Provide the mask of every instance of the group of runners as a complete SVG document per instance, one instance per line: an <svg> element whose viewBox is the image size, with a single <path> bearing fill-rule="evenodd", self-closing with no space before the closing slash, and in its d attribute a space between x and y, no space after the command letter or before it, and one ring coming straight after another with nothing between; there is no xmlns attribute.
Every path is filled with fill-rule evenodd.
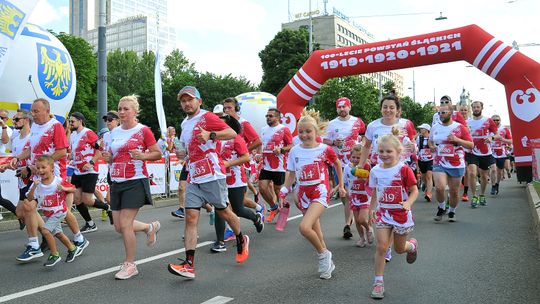
<svg viewBox="0 0 540 304"><path fill-rule="evenodd" d="M488 204L485 193L490 172L493 196L499 193L498 185L504 174L511 137L509 129L500 126L500 116L482 117L483 104L479 101L472 102L472 117L465 119L459 111L454 110L450 96L443 96L431 124L420 124L418 135L412 122L401 116L401 104L397 96L386 96L380 102L381 117L365 125L361 118L350 115L352 103L346 96L336 100L337 117L329 122L321 120L317 111L305 110L298 121L296 137L281 121L281 112L275 108L267 109L266 126L257 133L248 121L239 115L241 109L236 98L226 98L212 112L202 109L203 100L196 87L186 86L179 91L177 98L187 118L182 121L178 139L174 137L174 128L169 128L165 149L179 158L183 165L179 188L179 208L171 214L185 220L184 238L185 260L167 265L168 271L176 276L195 279L195 257L201 208L211 213L211 223L215 225L216 239L211 250L220 253L227 249L225 241L236 240L236 263L244 263L249 257L250 237L241 231L240 217L250 220L259 233L278 216L289 196L303 215L299 228L300 233L315 249L318 260L318 274L321 279L330 279L335 268L332 252L327 248L322 231L320 219L334 194L343 202L344 217L343 238L351 239L353 222L359 237L356 246L363 247L376 241L372 298L384 298L384 268L393 253L406 254L407 263L415 263L420 242L409 235L414 229L412 206L422 190L426 201L437 202L435 221L442 221L445 214L450 222L456 222L456 211L460 198L460 187L471 190L471 207ZM150 129L138 122L139 105L135 95L120 98L117 111L110 111L103 117L109 129L97 135L85 126L85 116L75 111L69 117L69 141L61 124L50 115L48 100L38 99L33 102L31 113L19 109L13 120L16 131L11 137L12 162L0 168L16 170L19 177L20 199L12 208L29 236L26 248L17 259L25 262L43 255L44 244L48 244L51 253L44 266L53 266L61 259L53 237L57 237L68 249L66 262L72 262L89 244L82 234L96 229L87 206L102 209L123 239L125 255L115 279L128 279L139 273L135 262L136 232L146 233L148 247L155 245L161 225L158 221L144 223L135 219L139 210L144 204L152 204L145 161L161 159L162 152ZM96 163L101 157L108 163L110 190L105 198L96 192L97 170ZM73 202L86 224L80 229L71 210ZM73 234L73 242L62 233L62 221L66 221ZM75 169L68 180L67 165ZM38 230L44 237L40 248ZM418 189L417 178L420 174L422 187ZM247 194L248 187L253 193L253 201ZM42 210L43 220L36 210ZM481 185L477 190L478 175Z"/></svg>

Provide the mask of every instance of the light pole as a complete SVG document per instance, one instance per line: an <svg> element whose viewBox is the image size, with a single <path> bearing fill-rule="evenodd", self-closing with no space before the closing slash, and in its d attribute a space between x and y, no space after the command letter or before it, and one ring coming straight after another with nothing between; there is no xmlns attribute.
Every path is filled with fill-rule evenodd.
<svg viewBox="0 0 540 304"><path fill-rule="evenodd" d="M310 56L313 51L313 37L312 39L313 31L313 22L311 10L311 0L309 0L309 38L309 55L310 53Z"/></svg>

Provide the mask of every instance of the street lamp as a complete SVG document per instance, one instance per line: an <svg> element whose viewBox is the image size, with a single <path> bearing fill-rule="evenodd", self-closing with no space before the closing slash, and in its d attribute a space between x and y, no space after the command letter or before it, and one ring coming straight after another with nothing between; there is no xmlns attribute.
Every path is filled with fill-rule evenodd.
<svg viewBox="0 0 540 304"><path fill-rule="evenodd" d="M415 79L414 68L413 70L413 78L412 87L407 88L410 89L412 89L413 93L413 101L416 102L415 93Z"/></svg>

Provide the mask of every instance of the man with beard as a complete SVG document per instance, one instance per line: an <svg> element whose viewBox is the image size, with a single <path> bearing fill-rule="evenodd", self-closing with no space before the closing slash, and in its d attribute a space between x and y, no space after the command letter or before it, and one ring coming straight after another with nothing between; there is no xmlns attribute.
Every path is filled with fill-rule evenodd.
<svg viewBox="0 0 540 304"><path fill-rule="evenodd" d="M428 143L430 149L434 152L433 173L436 191L435 196L438 206L437 214L434 219L436 221L441 221L443 216L447 213L445 199L445 189L448 184L449 190L449 206L448 219L451 223L456 221L455 213L459 200L459 190L461 179L465 172L464 148L471 149L473 145L472 139L466 126L452 120L452 108L448 106L441 106L439 113L440 123L434 124L431 130Z"/></svg>
<svg viewBox="0 0 540 304"><path fill-rule="evenodd" d="M259 177L259 190L263 197L270 207L266 220L268 222L272 221L279 211L279 206L277 202L281 187L284 183L285 179L286 163L286 154L292 147L292 135L289 129L280 123L280 118L281 114L279 110L271 107L267 112L266 116L267 126L263 127L261 133L263 165Z"/></svg>
<svg viewBox="0 0 540 304"><path fill-rule="evenodd" d="M440 108L446 106L448 106L451 111L452 109L452 120L457 122L465 126L467 126L467 122L459 111L455 111L454 112L451 98L447 95L445 95L441 97L440 102ZM439 112L435 112L433 116L432 121L432 126L438 123L441 123L440 115Z"/></svg>
<svg viewBox="0 0 540 304"><path fill-rule="evenodd" d="M496 166L492 166L491 175L491 182L492 186L491 191L491 195L495 195L499 193L499 184L503 177L504 172L503 171L505 167L505 163L508 159L507 152L507 147L512 145L512 136L510 130L506 127L500 124L501 119L499 115L493 115L492 118L497 127L500 138L491 142L492 154L495 159Z"/></svg>
<svg viewBox="0 0 540 304"><path fill-rule="evenodd" d="M81 233L86 233L96 231L97 227L90 214L87 208L81 205L92 206L107 211L110 223L113 224L112 212L109 205L93 198L98 177L98 171L97 162L101 156L98 143L99 138L93 131L85 127L85 118L83 114L79 112L73 112L69 118L69 124L71 132L70 141L71 154L69 158L71 164L74 168L74 170L71 182L76 188L74 195L74 202L81 215L86 222L83 228L81 228Z"/></svg>
<svg viewBox="0 0 540 304"><path fill-rule="evenodd" d="M336 153L343 167L351 162L349 159L353 146L359 143L358 138L360 134L364 134L366 129L365 125L361 118L350 115L351 105L350 99L346 97L341 97L336 100L336 108L338 115L338 117L329 122L327 135L323 140L324 143L332 147ZM343 229L343 238L348 239L352 237L350 226L352 223L352 213L349 207L349 204L347 196L340 198L344 207L345 225Z"/></svg>
<svg viewBox="0 0 540 304"><path fill-rule="evenodd" d="M473 148L470 152L466 153L466 157L469 186L472 195L471 204L471 208L476 208L479 204L485 206L487 202L484 194L487 186L487 182L489 175L490 168L495 162L492 155L491 142L500 139L498 133L497 126L491 118L482 116L483 104L481 101L474 101L471 105L473 115L467 121L474 144ZM478 171L480 174L480 194L478 197L476 184Z"/></svg>

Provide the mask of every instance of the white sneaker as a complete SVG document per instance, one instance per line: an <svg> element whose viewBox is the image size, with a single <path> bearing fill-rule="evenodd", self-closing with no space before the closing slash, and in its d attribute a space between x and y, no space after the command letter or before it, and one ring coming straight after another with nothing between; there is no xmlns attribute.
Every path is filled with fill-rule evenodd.
<svg viewBox="0 0 540 304"><path fill-rule="evenodd" d="M319 259L319 270L320 278L323 279L330 279L332 275L332 273L335 268L335 266L332 260L332 253L328 250L327 250L323 257Z"/></svg>
<svg viewBox="0 0 540 304"><path fill-rule="evenodd" d="M160 229L160 223L159 221L155 221L150 223L152 229L147 233L147 240L146 242L147 246L152 247L154 246L157 241L157 235Z"/></svg>
<svg viewBox="0 0 540 304"><path fill-rule="evenodd" d="M135 263L125 262L123 263L122 263L120 267L120 271L115 274L115 278L119 280L125 280L130 278L138 274L138 271Z"/></svg>

